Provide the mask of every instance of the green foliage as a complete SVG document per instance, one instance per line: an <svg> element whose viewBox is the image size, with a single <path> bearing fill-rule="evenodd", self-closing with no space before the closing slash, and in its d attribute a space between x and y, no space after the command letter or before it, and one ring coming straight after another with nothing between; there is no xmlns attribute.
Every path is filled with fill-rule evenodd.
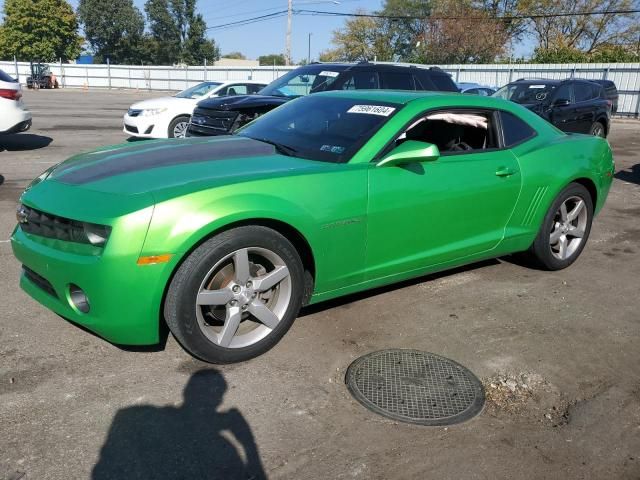
<svg viewBox="0 0 640 480"><path fill-rule="evenodd" d="M83 39L78 35L78 24L76 16L70 4L65 0L4 0L4 22L0 29L0 58L7 60L12 59L14 55L20 61L28 61L35 59L50 62L56 61L60 58L64 61L75 59L80 54Z"/></svg>
<svg viewBox="0 0 640 480"><path fill-rule="evenodd" d="M222 55L222 58L234 59L238 59L245 60L246 58L246 56L240 52L238 51L234 51L236 52L230 52L226 54Z"/></svg>
<svg viewBox="0 0 640 480"><path fill-rule="evenodd" d="M106 63L107 58L112 63L131 64L140 62L143 58L142 42L144 41L144 18L139 9L134 6L132 0L80 0L78 11L79 18L83 25L86 38L94 51L96 63Z"/></svg>
<svg viewBox="0 0 640 480"><path fill-rule="evenodd" d="M286 64L284 54L269 54L267 55L263 55L258 57L259 65L264 66L271 66L276 65L278 66Z"/></svg>
<svg viewBox="0 0 640 480"><path fill-rule="evenodd" d="M640 57L638 53L624 46L618 45L601 45L599 48L589 53L570 47L560 47L544 49L539 47L535 49L534 54L529 62L534 63L628 63L640 61Z"/></svg>
<svg viewBox="0 0 640 480"><path fill-rule="evenodd" d="M333 32L333 37L332 41L336 48L322 53L320 58L326 61L363 61L367 60L390 61L394 59L393 51L389 42L389 32L384 23L375 18L363 17L356 17L346 21L344 27Z"/></svg>
<svg viewBox="0 0 640 480"><path fill-rule="evenodd" d="M177 63L196 64L202 64L205 59L209 62L217 60L220 55L219 50L214 41L206 38L206 24L201 14L195 13L196 0L146 0L145 9L149 21L150 37L146 49L157 64L173 64Z"/></svg>

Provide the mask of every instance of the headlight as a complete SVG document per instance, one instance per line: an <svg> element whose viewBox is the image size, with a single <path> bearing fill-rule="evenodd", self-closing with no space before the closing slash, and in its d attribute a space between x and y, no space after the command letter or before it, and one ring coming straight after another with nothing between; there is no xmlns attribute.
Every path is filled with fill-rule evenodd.
<svg viewBox="0 0 640 480"><path fill-rule="evenodd" d="M168 109L166 108L156 108L152 109L146 109L142 110L141 115L142 116L152 116L160 114L166 111Z"/></svg>
<svg viewBox="0 0 640 480"><path fill-rule="evenodd" d="M99 246L103 246L106 242L109 236L111 229L110 227L91 223L83 222L82 224L84 233L87 239L92 245Z"/></svg>

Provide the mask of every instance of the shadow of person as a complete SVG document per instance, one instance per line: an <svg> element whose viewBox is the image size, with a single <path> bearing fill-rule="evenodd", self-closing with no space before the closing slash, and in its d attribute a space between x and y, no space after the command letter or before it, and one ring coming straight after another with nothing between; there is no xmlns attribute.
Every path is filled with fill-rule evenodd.
<svg viewBox="0 0 640 480"><path fill-rule="evenodd" d="M92 480L139 479L211 479L229 480L262 479L266 478L252 432L247 422L238 410L217 411L227 387L224 377L216 369L202 369L191 376L184 390L184 403L180 406L155 407L150 404L125 408L118 411L114 418L106 441L101 450L99 460L92 472Z"/></svg>
<svg viewBox="0 0 640 480"><path fill-rule="evenodd" d="M615 173L614 177L620 180L631 183L640 184L640 163L638 163L625 170L621 170Z"/></svg>

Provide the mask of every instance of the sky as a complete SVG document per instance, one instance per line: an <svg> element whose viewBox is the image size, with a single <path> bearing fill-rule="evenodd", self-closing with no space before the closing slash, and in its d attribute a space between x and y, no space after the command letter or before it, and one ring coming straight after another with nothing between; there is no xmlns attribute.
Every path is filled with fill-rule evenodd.
<svg viewBox="0 0 640 480"><path fill-rule="evenodd" d="M250 59L257 59L258 56L273 53L284 53L285 45L287 15L243 26L237 26L221 29L213 28L208 31L210 37L214 39L220 47L222 54L239 51ZM309 33L311 33L311 59L317 59L320 52L332 48L331 42L332 32L344 25L345 17L337 17L294 15L292 22L292 59L296 62L307 58ZM209 27L285 10L287 9L287 0L198 0L198 11L203 14L205 21ZM384 0L293 0L293 8L343 12L353 12L358 9L373 11L381 9ZM515 52L516 56L528 54L529 45L516 45ZM143 11L145 0L133 0L137 7ZM79 0L68 0L76 8ZM0 0L0 8L5 1Z"/></svg>

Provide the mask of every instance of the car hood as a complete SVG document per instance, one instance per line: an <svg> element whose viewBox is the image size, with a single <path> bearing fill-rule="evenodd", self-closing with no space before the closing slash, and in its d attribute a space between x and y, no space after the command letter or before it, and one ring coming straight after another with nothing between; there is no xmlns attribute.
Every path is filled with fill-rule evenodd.
<svg viewBox="0 0 640 480"><path fill-rule="evenodd" d="M211 138L149 141L136 145L119 145L76 156L51 169L41 183L56 183L71 188L122 196L151 195L157 201L208 188L278 176L292 175L330 168L331 164L277 154L272 145L245 137L223 136Z"/></svg>
<svg viewBox="0 0 640 480"><path fill-rule="evenodd" d="M198 101L198 99L179 98L170 96L166 96L142 101L131 105L130 109L141 109L164 108L170 108L180 106L190 106L192 109Z"/></svg>
<svg viewBox="0 0 640 480"><path fill-rule="evenodd" d="M196 107L201 108L219 110L224 110L243 111L255 109L259 109L262 107L268 107L272 108L283 104L292 99L289 97L258 95L235 95L230 96L207 99L199 102Z"/></svg>

